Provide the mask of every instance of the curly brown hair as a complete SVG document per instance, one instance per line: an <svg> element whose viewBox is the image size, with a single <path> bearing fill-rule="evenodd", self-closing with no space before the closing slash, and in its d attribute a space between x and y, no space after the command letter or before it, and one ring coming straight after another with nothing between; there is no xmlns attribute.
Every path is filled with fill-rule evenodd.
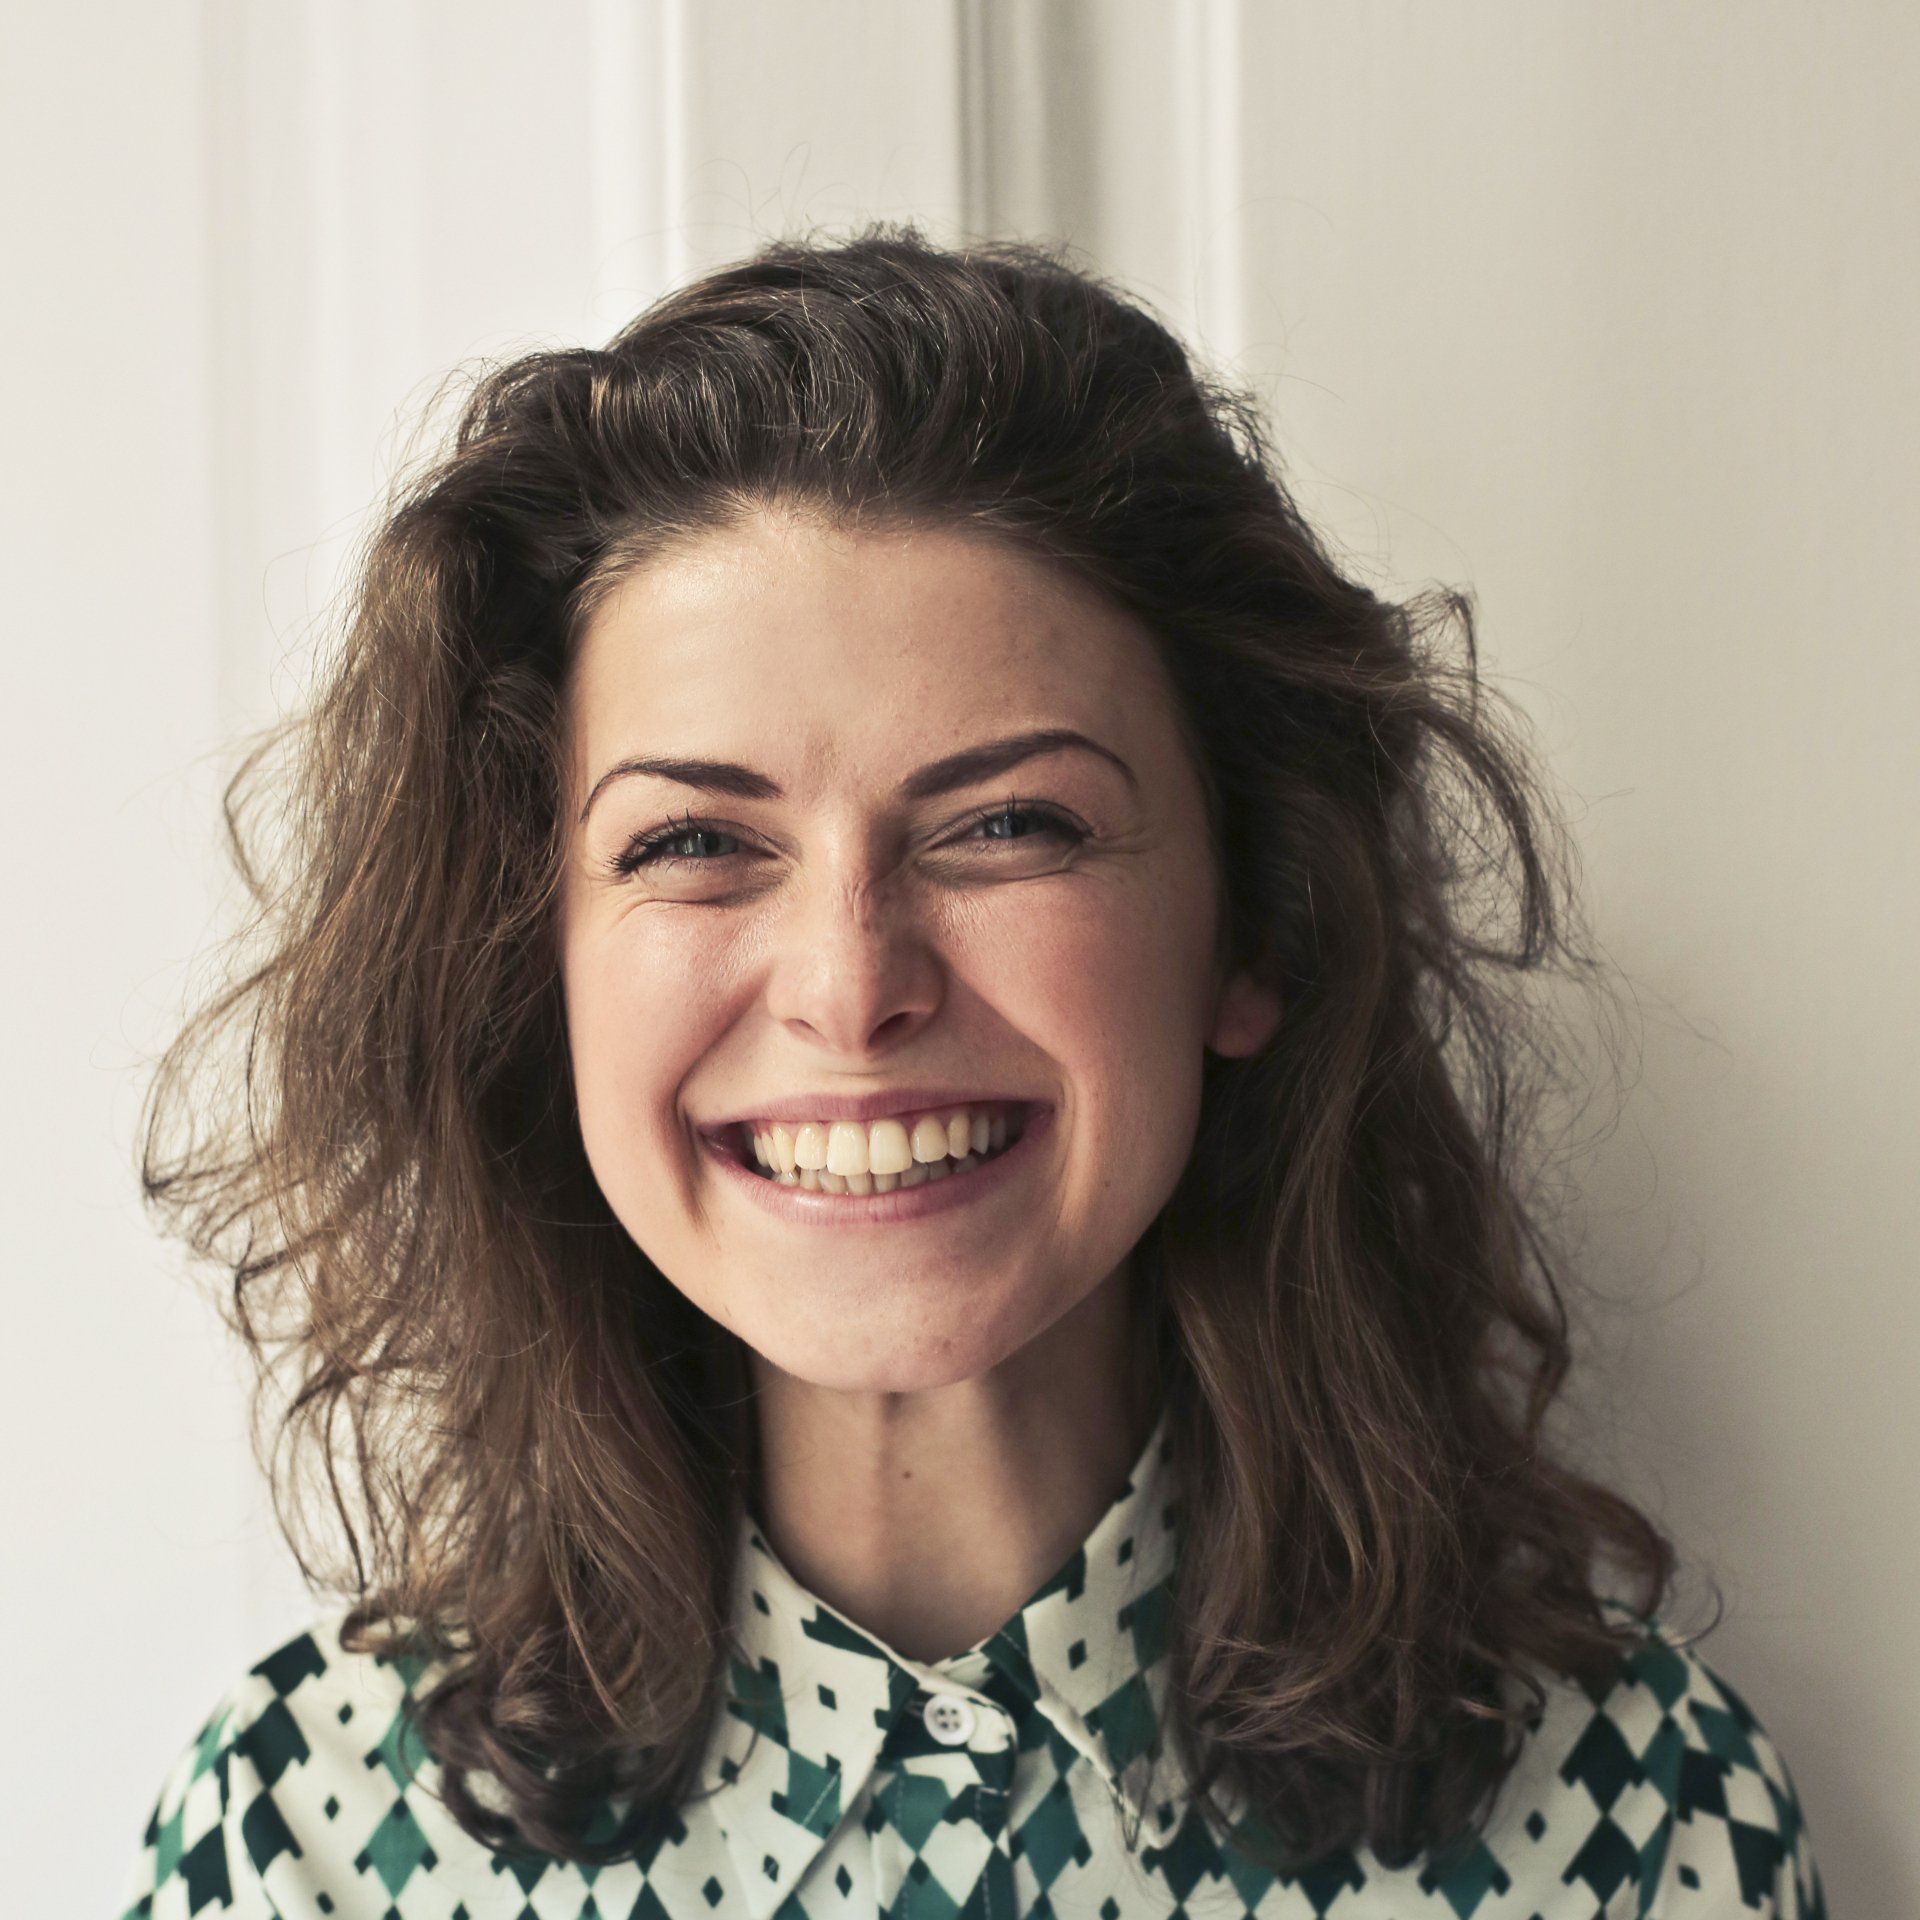
<svg viewBox="0 0 1920 1920"><path fill-rule="evenodd" d="M257 1365L256 1447L275 1370L292 1376L263 1463L302 1571L352 1597L342 1637L354 1651L431 1651L445 1670L411 1705L457 1820L484 1843L604 1862L691 1791L723 1680L731 1561L756 1439L740 1342L689 1303L615 1221L587 1166L572 1096L555 954L562 688L584 624L612 584L671 542L783 499L852 521L909 517L989 530L1076 571L1145 623L1173 679L1223 879L1224 950L1284 995L1278 1036L1249 1058L1209 1057L1192 1159L1135 1255L1184 1486L1169 1706L1203 1814L1229 1826L1215 1783L1233 1782L1255 1812L1240 1841L1283 1868L1362 1841L1395 1865L1470 1836L1542 1699L1538 1670L1601 1684L1642 1637L1677 1573L1673 1546L1635 1504L1548 1456L1542 1426L1570 1365L1569 1315L1527 1158L1550 1062L1520 975L1593 979L1546 790L1478 670L1471 596L1436 587L1396 605L1341 572L1291 501L1253 399L1201 373L1156 317L1057 249L1011 242L942 249L910 225L876 224L842 240L783 238L658 300L601 349L537 350L475 376L448 445L397 481L360 556L341 647L312 703L251 750L226 794L228 836L254 896L253 949L160 1062L145 1115L144 1188L173 1230L232 1277L222 1304ZM297 1465L314 1457L345 1544L328 1566L308 1534ZM1633 1583L1631 1603L1602 1600L1608 1563ZM263 794L281 804L270 837L249 816Z"/></svg>

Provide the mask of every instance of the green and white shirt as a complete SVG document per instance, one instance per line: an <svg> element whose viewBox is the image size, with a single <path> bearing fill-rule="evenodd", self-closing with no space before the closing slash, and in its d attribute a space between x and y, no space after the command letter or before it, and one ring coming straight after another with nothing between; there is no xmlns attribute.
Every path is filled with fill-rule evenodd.
<svg viewBox="0 0 1920 1920"><path fill-rule="evenodd" d="M801 1586L744 1516L728 1691L696 1798L635 1859L593 1869L542 1855L495 1855L461 1830L435 1795L438 1767L403 1722L400 1708L422 1664L343 1652L335 1613L273 1651L228 1691L165 1778L124 1896L125 1919L366 1920L1195 1920L1591 1920L1653 1915L1662 1920L1825 1920L1824 1893L1786 1764L1738 1694L1656 1622L1621 1680L1596 1699L1570 1680L1546 1678L1548 1705L1500 1794L1485 1834L1456 1865L1388 1869L1363 1849L1282 1878L1219 1846L1181 1796L1169 1742L1155 1764L1178 1509L1164 1413L1123 1491L1073 1557L994 1635L930 1666L897 1653Z"/></svg>

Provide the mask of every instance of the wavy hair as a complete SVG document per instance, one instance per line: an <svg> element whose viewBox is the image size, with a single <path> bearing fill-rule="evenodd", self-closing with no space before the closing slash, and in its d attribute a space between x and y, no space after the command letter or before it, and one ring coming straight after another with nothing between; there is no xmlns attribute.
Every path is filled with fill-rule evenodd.
<svg viewBox="0 0 1920 1920"><path fill-rule="evenodd" d="M348 1595L350 1649L433 1652L443 1671L411 1706L455 1818L485 1844L605 1862L691 1791L723 1683L732 1551L757 1443L739 1341L692 1306L621 1229L589 1173L571 1092L552 927L562 858L560 695L583 625L612 584L670 543L781 500L854 524L911 520L984 528L1078 572L1146 625L1172 677L1223 880L1221 941L1283 995L1278 1035L1250 1058L1208 1058L1193 1157L1135 1257L1185 1490L1168 1709L1204 1815L1283 1869L1363 1842L1394 1865L1469 1837L1543 1699L1540 1670L1599 1683L1619 1670L1676 1578L1675 1549L1639 1507L1552 1457L1542 1430L1571 1362L1562 1259L1529 1180L1544 1048L1522 975L1590 979L1563 836L1516 724L1478 675L1471 595L1437 587L1395 604L1342 572L1291 500L1255 401L1204 374L1150 312L1055 249L1013 241L948 249L885 222L837 240L783 238L658 300L600 349L537 350L466 376L455 430L395 482L355 560L351 597L314 699L251 748L227 790L226 829L254 903L244 951L158 1063L144 1120L143 1188L170 1228L228 1276L221 1305L256 1363L255 1440L302 1571ZM306 1463L336 1544L329 1562L308 1533ZM1639 1620L1609 1618L1608 1569L1625 1576Z"/></svg>

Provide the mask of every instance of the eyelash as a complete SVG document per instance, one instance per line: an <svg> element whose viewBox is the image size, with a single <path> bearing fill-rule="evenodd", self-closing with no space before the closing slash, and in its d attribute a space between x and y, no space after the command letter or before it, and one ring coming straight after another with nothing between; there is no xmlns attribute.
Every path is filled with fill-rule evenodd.
<svg viewBox="0 0 1920 1920"><path fill-rule="evenodd" d="M665 854L660 850L694 833L712 833L726 839L739 839L726 830L688 815L651 833L635 837L610 863L614 872L625 877L644 867L713 865L726 856L699 858ZM973 817L963 830L968 832L989 822L1025 815L1045 822L1045 833L1021 835L1003 845L1038 837L1056 839L1068 844L1077 844L1088 836L1064 815L1052 807L1011 797L1006 801Z"/></svg>

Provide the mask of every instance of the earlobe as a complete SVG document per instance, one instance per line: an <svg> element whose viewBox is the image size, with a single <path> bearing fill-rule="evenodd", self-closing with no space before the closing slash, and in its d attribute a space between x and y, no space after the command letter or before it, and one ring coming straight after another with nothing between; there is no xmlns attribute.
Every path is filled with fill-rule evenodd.
<svg viewBox="0 0 1920 1920"><path fill-rule="evenodd" d="M1280 1022L1282 1007L1278 991L1243 971L1233 975L1224 986L1217 1001L1214 1020L1206 1043L1214 1052L1227 1057L1243 1057L1256 1052L1274 1037Z"/></svg>

